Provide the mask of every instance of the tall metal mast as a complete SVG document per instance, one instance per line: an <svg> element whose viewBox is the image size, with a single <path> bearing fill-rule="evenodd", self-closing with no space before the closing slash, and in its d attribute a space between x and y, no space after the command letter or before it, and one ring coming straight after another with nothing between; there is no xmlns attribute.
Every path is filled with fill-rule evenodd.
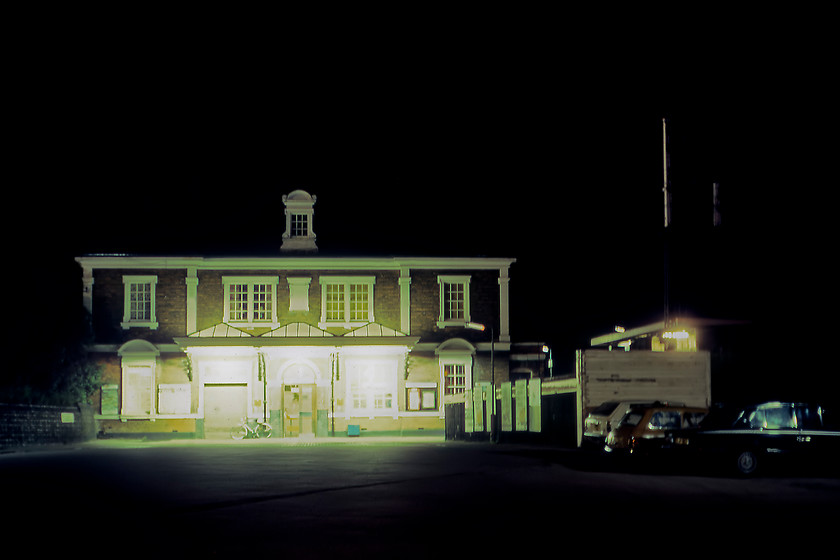
<svg viewBox="0 0 840 560"><path fill-rule="evenodd" d="M663 184L664 202L664 226L667 230L671 221L671 203L669 187L669 179L668 174L670 162L669 159L667 135L667 122L665 118L662 119L663 141L663 176L664 180Z"/></svg>
<svg viewBox="0 0 840 560"><path fill-rule="evenodd" d="M667 123L666 119L662 117L663 151L663 184L664 206L664 229L663 233L664 243L664 284L663 288L664 294L664 321L666 328L670 325L670 238L669 228L671 224L671 197L668 172L670 163L669 159L668 146Z"/></svg>

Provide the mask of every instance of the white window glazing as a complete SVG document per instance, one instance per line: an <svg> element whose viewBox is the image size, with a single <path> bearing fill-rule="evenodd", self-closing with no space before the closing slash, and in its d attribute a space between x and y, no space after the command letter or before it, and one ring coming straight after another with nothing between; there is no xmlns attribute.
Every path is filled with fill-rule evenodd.
<svg viewBox="0 0 840 560"><path fill-rule="evenodd" d="M444 293L445 310L444 320L463 320L465 309L465 283L444 283Z"/></svg>
<svg viewBox="0 0 840 560"><path fill-rule="evenodd" d="M307 237L309 234L308 219L308 215L304 214L292 214L290 221L291 231L290 233L291 237Z"/></svg>
<svg viewBox="0 0 840 560"><path fill-rule="evenodd" d="M124 311L121 326L125 329L136 327L145 327L156 329L159 325L156 319L155 299L157 276L149 275L140 276L134 275L123 276L124 292Z"/></svg>
<svg viewBox="0 0 840 560"><path fill-rule="evenodd" d="M276 287L279 281L277 277L225 277L223 280L225 291L224 322L234 324L261 326L274 326L277 322L276 305Z"/></svg>
<svg viewBox="0 0 840 560"><path fill-rule="evenodd" d="M130 303L129 317L130 321L147 321L151 320L152 293L152 283L131 283L129 289L130 293L129 297Z"/></svg>
<svg viewBox="0 0 840 560"><path fill-rule="evenodd" d="M348 390L347 401L349 405L351 415L363 416L392 415L396 413L397 403L396 395L397 385L397 364L395 359L365 359L361 358L347 361L348 383Z"/></svg>
<svg viewBox="0 0 840 560"><path fill-rule="evenodd" d="M470 275L443 275L438 277L439 289L439 308L438 327L462 325L470 321Z"/></svg>
<svg viewBox="0 0 840 560"><path fill-rule="evenodd" d="M320 280L322 296L322 309L319 327L324 328L331 326L349 328L359 327L374 321L374 291L375 277L332 277L322 276Z"/></svg>
<svg viewBox="0 0 840 560"><path fill-rule="evenodd" d="M328 284L325 286L326 294L326 321L344 322L345 317L345 307L344 284Z"/></svg>
<svg viewBox="0 0 840 560"><path fill-rule="evenodd" d="M464 394L466 386L466 364L456 364L443 364L444 386L444 390L446 395Z"/></svg>
<svg viewBox="0 0 840 560"><path fill-rule="evenodd" d="M370 302L369 293L369 285L365 284L349 284L350 291L349 310L350 321L355 322L359 321L368 323Z"/></svg>

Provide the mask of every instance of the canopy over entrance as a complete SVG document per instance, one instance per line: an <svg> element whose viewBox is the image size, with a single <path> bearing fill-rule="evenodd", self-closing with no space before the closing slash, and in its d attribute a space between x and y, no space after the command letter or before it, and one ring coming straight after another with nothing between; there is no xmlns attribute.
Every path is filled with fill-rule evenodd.
<svg viewBox="0 0 840 560"><path fill-rule="evenodd" d="M299 322L295 322L277 328L258 336L253 336L224 322L198 331L186 337L175 337L175 341L181 348L215 346L240 346L253 347L276 346L326 346L395 345L412 347L419 341L419 337L414 337L378 323L370 323L338 336L310 324Z"/></svg>

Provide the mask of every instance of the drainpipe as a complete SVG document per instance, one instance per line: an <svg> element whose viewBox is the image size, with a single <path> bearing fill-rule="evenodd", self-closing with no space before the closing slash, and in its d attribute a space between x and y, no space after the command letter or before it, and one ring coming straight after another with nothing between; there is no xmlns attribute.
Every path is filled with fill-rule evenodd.
<svg viewBox="0 0 840 560"><path fill-rule="evenodd" d="M263 382L263 422L270 423L267 414L267 374L266 370L265 357L263 353L259 351L258 356L258 372Z"/></svg>

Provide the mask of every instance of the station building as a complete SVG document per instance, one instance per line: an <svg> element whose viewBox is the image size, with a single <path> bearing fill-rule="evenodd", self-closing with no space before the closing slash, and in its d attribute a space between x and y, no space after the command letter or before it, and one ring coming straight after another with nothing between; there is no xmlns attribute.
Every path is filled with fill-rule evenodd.
<svg viewBox="0 0 840 560"><path fill-rule="evenodd" d="M76 258L83 275L83 301L92 318L95 341L87 350L103 369L104 384L98 396L97 430L101 436L227 437L230 429L244 418L270 422L274 437L321 437L352 434L444 434L446 404L460 402L477 387L541 375L528 369L533 347L511 342L509 295L512 258L491 258L326 256L318 252L314 230L315 197L299 189L284 197L286 225L277 254L258 257L87 255Z"/></svg>

